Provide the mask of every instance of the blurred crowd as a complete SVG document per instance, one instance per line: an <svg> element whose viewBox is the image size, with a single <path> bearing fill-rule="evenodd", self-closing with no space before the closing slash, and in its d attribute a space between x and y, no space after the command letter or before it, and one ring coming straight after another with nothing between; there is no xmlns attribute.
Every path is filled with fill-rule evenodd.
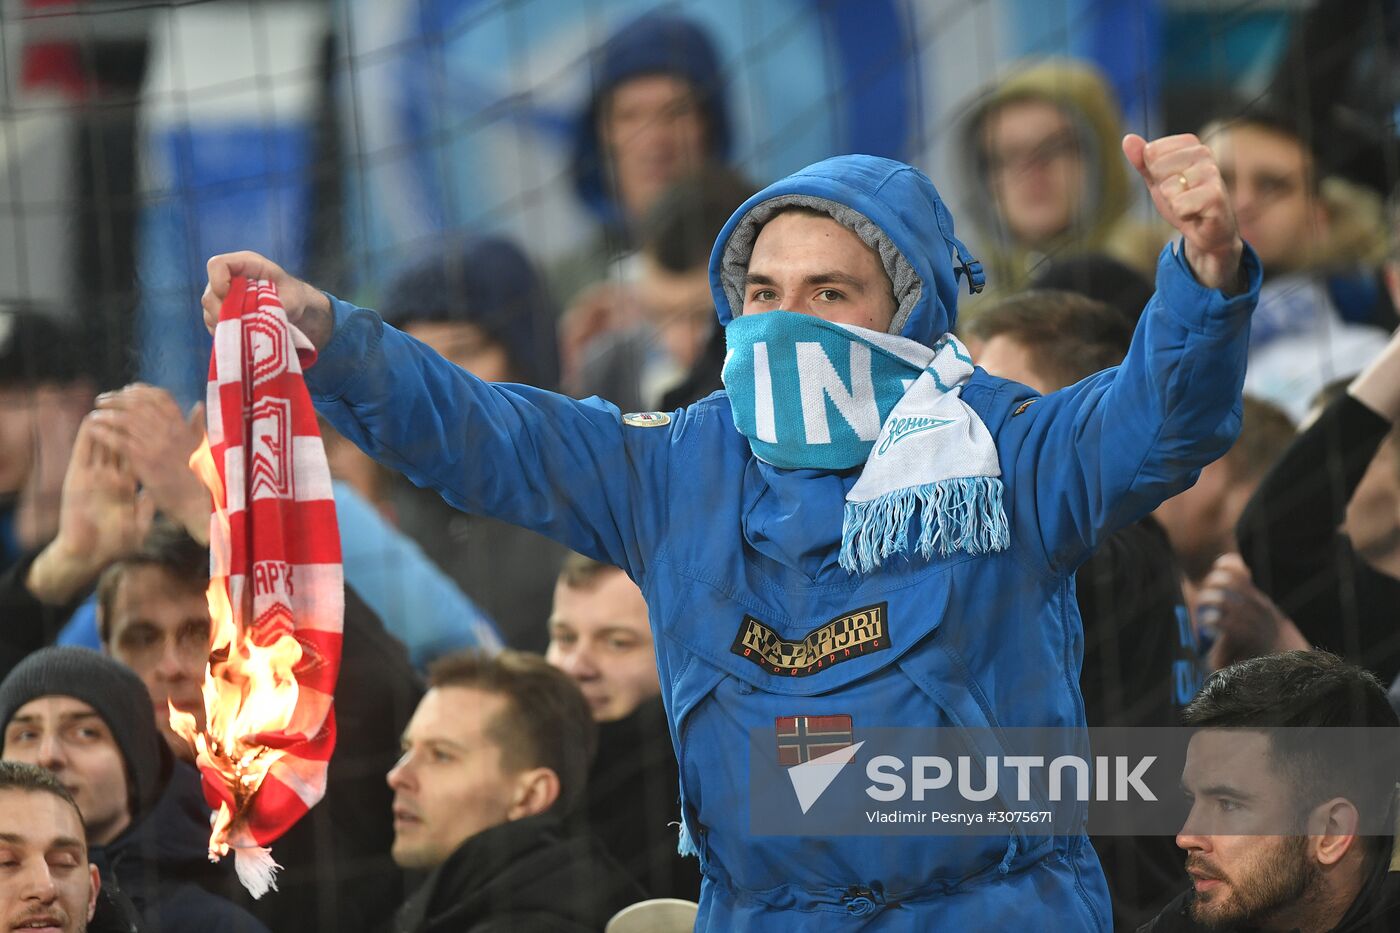
<svg viewBox="0 0 1400 933"><path fill-rule="evenodd" d="M699 898L699 864L677 854L678 779L645 600L628 575L505 522L466 513L377 464L324 423L346 576L345 655L335 704L341 731L323 802L275 847L282 887L258 902L246 897L227 865L207 862L208 815L189 747L169 729L169 707L204 717L201 687L208 657L209 495L187 464L203 438L203 408L184 412L162 387L95 385L75 334L41 306L0 306L0 757L51 772L0 764L0 849L19 865L24 840L65 825L38 857L80 849L100 872L100 886L83 869L36 901L3 905L5 919L59 927L91 915L90 929L299 931L600 930L688 929L685 904L653 904L649 916L622 912L634 902ZM1251 325L1243 428L1236 443L1186 490L1109 538L1075 575L1084 646L1081 686L1089 726L1250 725L1242 691L1269 698L1281 724L1396 725L1400 683L1400 210L1372 176L1342 174L1302 105L1279 95L1207 115L1190 127L1218 160L1243 237L1262 261L1265 281ZM701 28L679 16L654 13L625 25L596 50L572 165L573 189L597 220L594 235L565 260L537 265L526 244L476 233L431 244L381 287L383 319L480 378L603 398L624 412L674 411L722 390L726 345L711 296L710 251L726 221L760 186L729 160L732 106L715 49ZM960 111L957 177L934 180L978 207L958 227L987 272L987 289L964 306L958 331L979 367L1047 395L1119 363L1129 351L1172 230L1141 209L1140 187L1120 149L1124 129L1113 90L1091 64L1059 58L1019 64ZM1386 839L1325 890L1349 892L1332 926L1307 926L1326 851L1273 852L1267 836L1242 849L1188 836L1096 839L1120 929L1243 929L1264 917L1285 929L1397 929L1400 911ZM1234 908L1212 918L1178 910L1192 864L1207 864L1236 886Z"/></svg>

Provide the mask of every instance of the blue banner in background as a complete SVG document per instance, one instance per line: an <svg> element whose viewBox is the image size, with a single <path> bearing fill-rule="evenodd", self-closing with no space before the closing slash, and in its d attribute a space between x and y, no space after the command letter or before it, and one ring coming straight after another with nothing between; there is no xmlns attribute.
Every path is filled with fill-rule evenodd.
<svg viewBox="0 0 1400 933"><path fill-rule="evenodd" d="M139 236L144 377L173 389L184 402L202 395L208 343L194 316L208 254L251 247L297 269L311 237L310 175L318 93L317 52L327 31L335 38L334 102L343 135L341 177L347 263L355 278L328 284L369 303L406 257L456 231L499 233L514 237L542 266L574 252L596 232L596 222L574 195L569 170L571 142L590 90L589 55L624 23L653 8L688 17L712 36L725 76L735 163L760 185L832 154L862 152L910 160L946 181L947 132L956 108L1021 55L1068 54L1093 59L1110 75L1133 129L1152 125L1159 92L1163 20L1161 0L996 0L984 8L954 0L600 0L583 5L569 0L338 0L330 9L314 3L257 4L230 2L169 10L170 25L155 26L148 111L142 145L146 186ZM196 50L232 42L241 47L206 62ZM312 86L293 103L272 101L288 87ZM228 88L249 85L236 106L227 106ZM186 35L196 20L204 38Z"/></svg>
<svg viewBox="0 0 1400 933"><path fill-rule="evenodd" d="M1140 133L1155 127L1161 88L1161 64L1163 45L1163 14L1160 0L1011 0L1002 7L1007 20L1005 28L1012 57L1056 55L1092 60L1105 74L1118 97L1127 128Z"/></svg>
<svg viewBox="0 0 1400 933"><path fill-rule="evenodd" d="M208 257L224 251L255 250L294 270L300 267L308 240L315 117L322 93L320 53L328 25L325 9L312 2L287 2L275 5L231 0L221 3L176 7L153 14L151 55L143 91L142 128L138 143L141 168L137 255L141 299L137 330L140 378L168 389L185 408L205 396L211 341L201 322L200 305Z"/></svg>
<svg viewBox="0 0 1400 933"><path fill-rule="evenodd" d="M171 389L185 404L202 396L209 344L195 314L208 255L232 249L256 249L297 270L310 236L310 187L318 41L330 29L337 40L336 104L345 136L343 189L347 244L358 279L334 284L369 300L405 256L455 230L513 235L542 264L574 251L596 228L571 189L568 164L572 138L589 94L589 55L620 25L650 9L688 16L709 33L718 50L730 104L733 161L761 184L832 154L861 151L911 160L923 135L920 68L910 0L712 0L659 4L646 0L607 0L587 5L561 0L517 4L491 0L340 0L329 20L313 4L289 3L272 8L238 2L172 11L160 26L146 93L150 115L142 137L144 203L139 228L142 377ZM227 53L205 62L194 52L214 41ZM296 102L273 102L290 83Z"/></svg>
<svg viewBox="0 0 1400 933"><path fill-rule="evenodd" d="M761 184L829 155L856 151L911 159L921 120L919 59L906 0L712 0L663 4L624 0L582 5L562 0L505 5L496 0L428 0L418 3L346 0L338 21L348 51L339 81L351 168L347 176L347 229L366 298L404 256L448 231L467 229L511 234L544 263L569 253L593 232L594 222L573 195L568 174L569 151L589 94L589 54L624 23L653 8L688 17L711 35L725 73L732 125L733 161Z"/></svg>
<svg viewBox="0 0 1400 933"><path fill-rule="evenodd" d="M147 157L169 185L169 192L148 202L141 211L139 271L143 297L139 336L142 352L139 370L144 380L170 389L184 407L205 397L211 341L198 312L208 256L237 249L255 250L294 270L302 264L310 206L311 131L304 122L285 124L230 125L193 121L152 129L144 141Z"/></svg>

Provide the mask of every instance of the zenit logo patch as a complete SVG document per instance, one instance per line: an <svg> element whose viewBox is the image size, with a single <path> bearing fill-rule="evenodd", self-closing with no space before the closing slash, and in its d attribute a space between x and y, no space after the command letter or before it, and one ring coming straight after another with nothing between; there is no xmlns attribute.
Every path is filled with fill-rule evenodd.
<svg viewBox="0 0 1400 933"><path fill-rule="evenodd" d="M887 603L881 603L854 611L827 622L798 641L786 641L761 621L745 615L730 651L747 659L773 674L802 677L821 673L841 662L890 647L887 625Z"/></svg>
<svg viewBox="0 0 1400 933"><path fill-rule="evenodd" d="M671 417L667 412L656 411L652 412L628 413L623 415L622 420L624 424L633 427L662 427L671 423Z"/></svg>

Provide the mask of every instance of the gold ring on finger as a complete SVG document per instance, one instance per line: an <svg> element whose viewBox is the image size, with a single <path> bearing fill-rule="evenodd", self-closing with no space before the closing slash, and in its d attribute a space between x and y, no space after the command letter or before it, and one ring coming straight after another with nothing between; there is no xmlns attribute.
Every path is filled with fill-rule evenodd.
<svg viewBox="0 0 1400 933"><path fill-rule="evenodd" d="M1190 189L1190 183L1186 175L1183 173L1178 176L1178 180L1181 186L1183 192Z"/></svg>

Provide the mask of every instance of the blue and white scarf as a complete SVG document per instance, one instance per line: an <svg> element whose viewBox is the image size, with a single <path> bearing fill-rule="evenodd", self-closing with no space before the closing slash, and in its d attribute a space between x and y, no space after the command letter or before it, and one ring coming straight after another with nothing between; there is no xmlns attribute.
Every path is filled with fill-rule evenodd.
<svg viewBox="0 0 1400 933"><path fill-rule="evenodd" d="M906 338L791 312L775 311L734 318L725 329L728 348L723 377L737 429L747 437L755 457L779 467L836 470L865 466L846 498L840 563L847 571L868 573L889 557L909 551L909 524L918 510L922 526L915 547L922 558L962 551L976 555L1009 547L997 452L989 432L976 413L959 398L974 368L963 345L949 333L933 348Z"/></svg>

